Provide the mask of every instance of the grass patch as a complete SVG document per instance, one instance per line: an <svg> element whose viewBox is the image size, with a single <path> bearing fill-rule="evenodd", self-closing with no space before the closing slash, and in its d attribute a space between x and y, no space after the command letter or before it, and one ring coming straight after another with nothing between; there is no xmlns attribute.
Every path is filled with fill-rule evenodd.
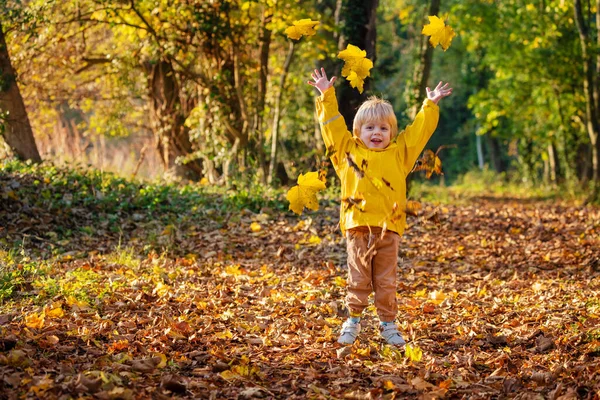
<svg viewBox="0 0 600 400"><path fill-rule="evenodd" d="M547 185L536 186L525 182L521 182L515 177L510 177L503 173L499 174L487 169L470 171L461 176L450 186L445 186L433 181L414 180L410 186L409 198L421 201L446 204L461 204L473 198L482 197L502 198L533 201L556 200L575 202L581 202L585 200L586 194L580 187L565 185L559 187Z"/></svg>

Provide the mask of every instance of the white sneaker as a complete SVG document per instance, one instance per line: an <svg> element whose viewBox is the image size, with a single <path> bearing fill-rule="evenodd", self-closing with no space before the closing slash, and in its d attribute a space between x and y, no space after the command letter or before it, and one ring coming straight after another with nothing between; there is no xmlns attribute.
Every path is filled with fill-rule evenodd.
<svg viewBox="0 0 600 400"><path fill-rule="evenodd" d="M354 343L359 333L361 328L360 323L354 323L349 319L344 322L342 328L338 342L342 344L348 345Z"/></svg>
<svg viewBox="0 0 600 400"><path fill-rule="evenodd" d="M405 340L403 339L401 335L398 331L396 325L392 323L381 325L379 327L381 335L388 344L399 346L402 346L406 344Z"/></svg>

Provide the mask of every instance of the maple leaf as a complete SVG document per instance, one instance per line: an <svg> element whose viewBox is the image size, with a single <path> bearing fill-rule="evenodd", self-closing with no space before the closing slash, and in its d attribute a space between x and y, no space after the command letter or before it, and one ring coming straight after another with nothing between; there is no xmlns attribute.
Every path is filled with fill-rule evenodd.
<svg viewBox="0 0 600 400"><path fill-rule="evenodd" d="M291 39L298 40L303 36L312 36L316 34L316 26L321 23L318 21L313 21L310 19L302 19L293 22L293 25L289 27L285 30L285 34Z"/></svg>
<svg viewBox="0 0 600 400"><path fill-rule="evenodd" d="M430 24L424 26L422 30L422 34L431 36L429 40L431 44L435 49L439 43L445 52L448 49L453 39L456 35L453 29L449 26L445 24L443 20L436 16L428 16Z"/></svg>
<svg viewBox="0 0 600 400"><path fill-rule="evenodd" d="M455 145L448 146L444 145L439 147L435 153L429 149L425 150L422 156L417 163L411 172L419 171L422 170L426 171L426 176L428 180L434 172L439 175L443 175L442 168L442 162L438 155L441 150L448 147L457 147Z"/></svg>
<svg viewBox="0 0 600 400"><path fill-rule="evenodd" d="M351 72L347 77L347 79L350 83L351 87L356 88L358 89L361 94L364 90L364 80L359 77L355 71L351 71Z"/></svg>
<svg viewBox="0 0 600 400"><path fill-rule="evenodd" d="M351 86L358 89L361 94L363 91L364 80L370 75L370 71L373 67L373 63L370 59L366 58L366 51L362 50L358 47L351 44L348 44L347 48L338 53L338 57L346 62L345 63L342 69L341 75L345 77L350 82Z"/></svg>
<svg viewBox="0 0 600 400"><path fill-rule="evenodd" d="M290 203L289 209L297 214L301 215L305 207L315 211L318 210L319 206L318 201L316 197L316 193L321 190L325 189L325 184L319 177L319 172L308 172L308 173L300 175L297 180L298 184L290 189L287 193L286 198Z"/></svg>

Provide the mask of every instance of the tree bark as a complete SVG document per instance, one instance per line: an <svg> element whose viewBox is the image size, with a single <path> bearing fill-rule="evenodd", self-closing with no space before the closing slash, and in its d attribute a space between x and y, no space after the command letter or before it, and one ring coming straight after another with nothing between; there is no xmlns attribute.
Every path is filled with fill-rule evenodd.
<svg viewBox="0 0 600 400"><path fill-rule="evenodd" d="M277 165L277 154L279 130L281 107L281 101L284 90L286 80L294 53L295 49L295 45L293 41L290 41L288 53L285 62L279 85L279 91L275 101L274 116L271 138L272 142L271 149L271 157L269 166L268 181L268 185L272 184L274 175L276 171L275 169Z"/></svg>
<svg viewBox="0 0 600 400"><path fill-rule="evenodd" d="M598 141L598 136L600 129L598 118L600 111L598 108L595 71L598 69L594 64L595 62L590 50L593 45L591 42L589 30L585 23L581 4L581 0L574 0L574 5L575 19L580 39L580 43L582 52L584 78L583 85L586 102L586 128L590 139L592 154L592 177L595 187L595 192L600 185L599 164L600 143Z"/></svg>
<svg viewBox="0 0 600 400"><path fill-rule="evenodd" d="M379 0L346 0L342 6L341 14L344 22L338 48L342 50L346 48L348 44L352 44L366 51L367 57L375 63L376 59L376 26L377 8L379 4ZM344 117L350 131L352 131L352 123L357 110L361 103L366 99L370 86L370 79L365 80L364 90L361 95L357 89L351 87L349 83L346 79L341 79L338 90L339 111Z"/></svg>
<svg viewBox="0 0 600 400"><path fill-rule="evenodd" d="M480 170L484 170L484 162L483 147L481 135L475 134L476 140L476 148L477 152L478 166Z"/></svg>
<svg viewBox="0 0 600 400"><path fill-rule="evenodd" d="M264 118L265 101L268 78L268 66L272 31L267 28L267 24L272 20L272 14L266 15L263 9L263 15L261 23L260 48L259 50L260 56L260 66L258 87L257 96L255 120L253 129L257 139L257 151L260 165L262 172L262 178L264 183L266 183L268 173L265 154L263 146L264 142L263 122Z"/></svg>
<svg viewBox="0 0 600 400"><path fill-rule="evenodd" d="M490 158L491 163L493 167L496 172L500 173L504 172L506 168L502 159L502 152L500 143L498 139L494 137L490 134L487 134L488 147Z"/></svg>
<svg viewBox="0 0 600 400"><path fill-rule="evenodd" d="M413 76L414 85L412 88L412 93L409 97L409 101L410 107L408 115L411 120L415 118L420 109L421 103L425 100L427 83L429 79L432 66L434 48L430 45L427 37L423 35L420 35L420 44L419 61L415 66ZM439 14L441 0L431 0L428 11L428 15L431 16Z"/></svg>
<svg viewBox="0 0 600 400"><path fill-rule="evenodd" d="M41 158L37 147L28 116L20 91L16 82L16 72L12 66L2 26L0 22L0 132L6 143L18 158L24 160L30 160L34 162L41 162Z"/></svg>
<svg viewBox="0 0 600 400"><path fill-rule="evenodd" d="M185 125L185 117L179 97L179 86L172 66L167 60L162 60L150 67L150 86L149 90L152 104L154 130L158 152L165 168L165 172L179 178L198 180L202 175L202 164L198 159L179 164L175 163L178 157L186 157L193 153L193 147L189 135L189 129Z"/></svg>

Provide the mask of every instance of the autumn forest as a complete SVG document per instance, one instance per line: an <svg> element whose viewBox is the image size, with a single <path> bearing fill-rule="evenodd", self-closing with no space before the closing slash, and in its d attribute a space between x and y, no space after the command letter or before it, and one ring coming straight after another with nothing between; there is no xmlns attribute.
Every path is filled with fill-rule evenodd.
<svg viewBox="0 0 600 400"><path fill-rule="evenodd" d="M225 399L600 399L600 0L0 0L0 399L157 399L180 398ZM340 340L355 317L347 300L354 289L350 251L361 228L370 239L360 261L375 268L376 245L391 234L397 242L395 325L405 344L393 344L385 335L377 298L380 288L375 272L369 272L373 292L358 322L361 328L349 343ZM362 121L361 105L373 95L388 101L399 131L365 137L368 121L353 131L353 121ZM376 166L385 154L397 154L399 173L394 176L395 165Z"/></svg>

